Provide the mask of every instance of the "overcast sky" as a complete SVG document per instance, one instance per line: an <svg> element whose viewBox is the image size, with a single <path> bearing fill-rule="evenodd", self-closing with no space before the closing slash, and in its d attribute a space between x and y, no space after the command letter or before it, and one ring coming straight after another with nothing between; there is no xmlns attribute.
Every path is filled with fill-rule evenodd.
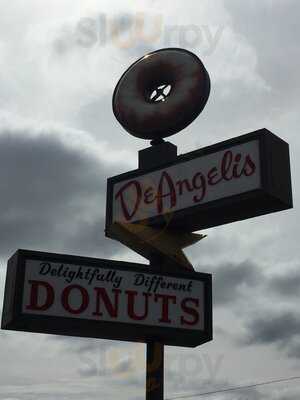
<svg viewBox="0 0 300 400"><path fill-rule="evenodd" d="M212 272L214 279L214 341L195 349L166 348L166 398L187 393L198 393L286 377L300 375L300 322L299 301L300 287L298 186L300 165L297 155L300 151L299 125L300 3L296 0L191 0L187 2L176 0L141 0L137 2L126 0L0 0L0 272L2 297L8 257L21 248L142 262L146 261L119 244L104 237L106 178L137 167L137 151L148 146L147 142L128 135L117 123L111 109L111 97L118 79L129 65L149 51L164 47L184 47L194 52L201 58L210 74L212 85L211 97L203 113L191 126L170 139L182 153L265 127L290 143L294 204L295 209L207 230L208 238L187 251L197 271ZM49 400L144 399L145 373L145 346L104 340L76 339L36 334L0 331L0 400ZM300 380L210 397L217 400L300 399ZM145 31L136 32L137 19L143 19Z"/></svg>

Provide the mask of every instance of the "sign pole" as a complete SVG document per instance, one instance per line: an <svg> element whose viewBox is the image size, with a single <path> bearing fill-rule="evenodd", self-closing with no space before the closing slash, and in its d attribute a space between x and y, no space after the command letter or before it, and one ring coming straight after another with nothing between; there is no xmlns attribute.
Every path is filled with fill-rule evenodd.
<svg viewBox="0 0 300 400"><path fill-rule="evenodd" d="M161 342L153 340L147 342L146 349L146 400L163 400L164 390L164 344ZM162 272L164 263L164 256L158 256L153 254L153 255L150 259L150 269L158 272Z"/></svg>
<svg viewBox="0 0 300 400"><path fill-rule="evenodd" d="M164 388L164 344L157 342L147 342L146 359L146 400L163 400Z"/></svg>

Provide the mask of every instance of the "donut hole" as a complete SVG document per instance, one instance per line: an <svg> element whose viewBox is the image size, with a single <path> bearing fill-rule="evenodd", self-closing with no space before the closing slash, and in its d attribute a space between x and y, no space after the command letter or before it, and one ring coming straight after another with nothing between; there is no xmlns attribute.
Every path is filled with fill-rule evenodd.
<svg viewBox="0 0 300 400"><path fill-rule="evenodd" d="M172 89L172 85L169 83L162 83L164 84L159 84L154 87L150 92L149 98L150 102L155 103L165 102L167 98L171 93Z"/></svg>

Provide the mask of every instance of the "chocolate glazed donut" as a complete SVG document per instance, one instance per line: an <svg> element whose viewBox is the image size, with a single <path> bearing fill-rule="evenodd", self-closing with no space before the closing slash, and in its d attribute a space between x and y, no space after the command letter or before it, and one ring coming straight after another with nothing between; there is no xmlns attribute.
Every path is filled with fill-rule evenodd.
<svg viewBox="0 0 300 400"><path fill-rule="evenodd" d="M135 62L123 75L116 86L113 97L113 111L120 124L132 135L140 138L153 140L153 144L161 142L163 138L173 135L186 127L200 114L207 102L210 91L210 78L200 59L194 54L186 50L174 48L170 48L152 52Z"/></svg>

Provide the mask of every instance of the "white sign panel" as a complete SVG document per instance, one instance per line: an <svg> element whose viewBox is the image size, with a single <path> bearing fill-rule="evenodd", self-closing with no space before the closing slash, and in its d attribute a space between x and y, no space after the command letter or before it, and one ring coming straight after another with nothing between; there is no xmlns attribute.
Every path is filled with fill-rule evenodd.
<svg viewBox="0 0 300 400"><path fill-rule="evenodd" d="M25 273L22 312L26 314L84 319L98 321L120 322L190 330L204 330L204 312L205 302L203 281L151 274L141 272L118 270L103 266L95 267L28 259L25 264Z"/></svg>
<svg viewBox="0 0 300 400"><path fill-rule="evenodd" d="M236 145L221 151L187 161L128 180L116 183L113 189L113 209L112 222L129 223L165 214L211 202L215 200L221 199L251 191L260 188L261 184L259 143L258 139L245 143Z"/></svg>

